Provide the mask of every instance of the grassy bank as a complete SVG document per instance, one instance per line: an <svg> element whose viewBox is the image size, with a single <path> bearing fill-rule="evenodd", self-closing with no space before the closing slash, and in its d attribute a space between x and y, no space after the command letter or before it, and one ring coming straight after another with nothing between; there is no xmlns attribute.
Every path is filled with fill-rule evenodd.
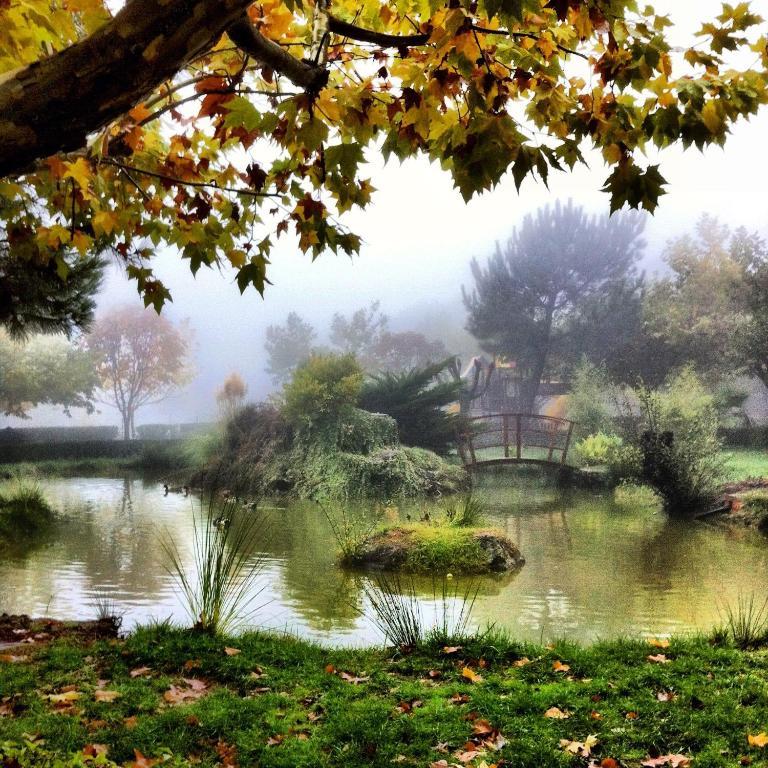
<svg viewBox="0 0 768 768"><path fill-rule="evenodd" d="M139 630L125 641L58 641L46 647L25 646L0 656L0 763L18 768L45 765L44 755L77 756L55 766L79 766L94 761L86 755L103 752L118 764L142 766L438 766L586 766L592 758L595 765L639 767L644 760L678 754L701 766L768 765L768 749L749 743L768 729L768 653L713 645L705 639L673 639L667 648L640 641L617 641L584 648L560 642L548 648L514 644L501 638L464 642L460 648L424 647L408 656L375 650L331 650L290 639L254 634L219 640L163 627Z"/></svg>
<svg viewBox="0 0 768 768"><path fill-rule="evenodd" d="M728 459L727 475L729 481L733 482L749 478L768 477L768 451L759 449L741 448L729 448L723 451Z"/></svg>
<svg viewBox="0 0 768 768"><path fill-rule="evenodd" d="M34 484L21 481L0 485L0 545L24 536L29 536L47 527L54 518L54 511L38 487Z"/></svg>

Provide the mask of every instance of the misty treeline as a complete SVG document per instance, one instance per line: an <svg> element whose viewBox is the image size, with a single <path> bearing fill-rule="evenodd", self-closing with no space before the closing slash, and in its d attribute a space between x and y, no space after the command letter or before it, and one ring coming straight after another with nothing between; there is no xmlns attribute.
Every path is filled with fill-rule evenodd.
<svg viewBox="0 0 768 768"><path fill-rule="evenodd" d="M669 241L663 253L664 273L650 278L638 269L646 248L643 233L647 217L634 212L622 212L609 216L590 216L581 208L571 203L544 208L526 218L488 260L472 260L472 285L463 289L468 329L485 352L514 363L520 389L520 411L532 410L542 380L569 381L581 360L604 366L615 382L657 387L684 368L691 367L713 388L741 373L757 376L768 386L768 249L763 238L742 228L733 230L710 215L703 215L692 232L682 234Z"/></svg>

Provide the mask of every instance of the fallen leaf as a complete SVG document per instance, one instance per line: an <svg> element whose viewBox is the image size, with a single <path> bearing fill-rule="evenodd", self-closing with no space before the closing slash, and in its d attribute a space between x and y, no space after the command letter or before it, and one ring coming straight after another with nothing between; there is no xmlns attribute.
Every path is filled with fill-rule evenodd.
<svg viewBox="0 0 768 768"><path fill-rule="evenodd" d="M589 757L591 750L598 742L597 736L589 734L583 742L575 740L561 739L559 742L561 749L572 754L584 757Z"/></svg>
<svg viewBox="0 0 768 768"><path fill-rule="evenodd" d="M276 734L276 735L269 737L267 741L267 746L276 746L281 744L284 740L285 736L282 734Z"/></svg>
<svg viewBox="0 0 768 768"><path fill-rule="evenodd" d="M599 720L603 718L602 714L594 710L593 709L590 713L590 718L594 720Z"/></svg>
<svg viewBox="0 0 768 768"><path fill-rule="evenodd" d="M470 668L468 667L464 667L461 672L462 676L468 680L473 683L478 683L483 682L483 677Z"/></svg>
<svg viewBox="0 0 768 768"><path fill-rule="evenodd" d="M763 748L768 744L768 735L764 731L756 735L748 735L748 745Z"/></svg>
<svg viewBox="0 0 768 768"><path fill-rule="evenodd" d="M173 704L179 704L186 701L199 699L205 695L207 691L207 685L204 681L196 679L183 679L186 687L171 685L168 691L164 692L163 697L166 702Z"/></svg>
<svg viewBox="0 0 768 768"><path fill-rule="evenodd" d="M625 719L630 720L634 720L638 718L638 714L634 711L626 712Z"/></svg>
<svg viewBox="0 0 768 768"><path fill-rule="evenodd" d="M189 659L183 663L183 668L188 671L193 669L200 668L202 663L199 659Z"/></svg>
<svg viewBox="0 0 768 768"><path fill-rule="evenodd" d="M354 685L361 683L366 682L370 680L370 676L355 676L345 672L341 672L338 676L341 679Z"/></svg>
<svg viewBox="0 0 768 768"><path fill-rule="evenodd" d="M130 670L130 677L135 678L139 677L146 676L151 672L151 667L143 666ZM185 666L186 669L186 663Z"/></svg>
<svg viewBox="0 0 768 768"><path fill-rule="evenodd" d="M137 716L133 715L123 719L123 723L124 727L128 730L132 730L134 728L138 725L138 720Z"/></svg>
<svg viewBox="0 0 768 768"><path fill-rule="evenodd" d="M553 706L544 713L544 717L552 719L567 719L571 716L569 712L561 710L559 707Z"/></svg>
<svg viewBox="0 0 768 768"><path fill-rule="evenodd" d="M463 693L455 693L449 699L452 703L457 705L466 703L470 701L470 695Z"/></svg>
<svg viewBox="0 0 768 768"><path fill-rule="evenodd" d="M659 768L662 766L670 766L670 768L685 768L690 762L690 758L681 754L668 754L653 758L649 758L640 764L646 768Z"/></svg>
<svg viewBox="0 0 768 768"><path fill-rule="evenodd" d="M523 667L533 662L527 657L523 657L513 662L513 667Z"/></svg>
<svg viewBox="0 0 768 768"><path fill-rule="evenodd" d="M91 757L97 757L101 755L106 755L108 750L108 746L104 744L98 744L94 743L92 744L88 744L84 747L82 751L84 755Z"/></svg>
<svg viewBox="0 0 768 768"><path fill-rule="evenodd" d="M336 673L336 669L334 665L332 664L328 664L325 668L325 672L329 674L334 674Z"/></svg>
<svg viewBox="0 0 768 768"><path fill-rule="evenodd" d="M457 653L458 651L462 649L462 646L446 646L442 648L442 653L448 655Z"/></svg>
<svg viewBox="0 0 768 768"><path fill-rule="evenodd" d="M668 702L674 700L676 697L676 693L669 691L659 691L656 695L657 700L660 702Z"/></svg>
<svg viewBox="0 0 768 768"><path fill-rule="evenodd" d="M431 762L429 765L429 768L448 768L448 763L446 759L439 759L441 760Z"/></svg>
<svg viewBox="0 0 768 768"><path fill-rule="evenodd" d="M670 644L670 640L666 638L648 638L648 644L654 647L661 648L669 648Z"/></svg>
<svg viewBox="0 0 768 768"><path fill-rule="evenodd" d="M77 700L83 695L77 691L66 691L58 694L49 694L44 697L50 701L57 704L67 704Z"/></svg>
<svg viewBox="0 0 768 768"><path fill-rule="evenodd" d="M225 646L224 651L227 656L233 656L237 655L241 653L241 650L233 647L226 647Z"/></svg>
<svg viewBox="0 0 768 768"><path fill-rule="evenodd" d="M658 663L670 663L671 660L667 658L665 654L661 654L649 655L647 656L647 660L651 662Z"/></svg>
<svg viewBox="0 0 768 768"><path fill-rule="evenodd" d="M121 696L120 692L116 691L99 689L94 691L94 696L95 700L99 702L110 703L114 701Z"/></svg>
<svg viewBox="0 0 768 768"><path fill-rule="evenodd" d="M570 671L570 665L563 663L559 660L556 660L552 666L553 671L558 672L566 672Z"/></svg>
<svg viewBox="0 0 768 768"><path fill-rule="evenodd" d="M0 654L0 661L7 663L22 663L27 661L29 657L25 655L16 655L8 653L6 654Z"/></svg>
<svg viewBox="0 0 768 768"><path fill-rule="evenodd" d="M144 756L138 749L134 749L135 761L128 763L129 768L151 768L160 761L157 759L151 759Z"/></svg>

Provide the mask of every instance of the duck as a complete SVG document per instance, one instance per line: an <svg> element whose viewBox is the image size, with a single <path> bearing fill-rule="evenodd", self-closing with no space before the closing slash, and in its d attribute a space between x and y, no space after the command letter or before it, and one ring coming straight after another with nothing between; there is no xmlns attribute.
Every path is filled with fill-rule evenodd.
<svg viewBox="0 0 768 768"><path fill-rule="evenodd" d="M166 496L170 493L183 493L185 497L189 495L189 487L185 485L183 486L169 486L167 483L163 484L164 492Z"/></svg>

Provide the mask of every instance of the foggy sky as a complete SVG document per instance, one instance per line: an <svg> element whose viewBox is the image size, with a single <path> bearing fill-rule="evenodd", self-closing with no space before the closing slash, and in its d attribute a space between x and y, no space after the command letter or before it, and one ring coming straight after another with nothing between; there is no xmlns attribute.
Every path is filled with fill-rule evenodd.
<svg viewBox="0 0 768 768"><path fill-rule="evenodd" d="M215 413L214 390L231 371L238 371L249 385L249 398L261 399L272 387L265 372L264 333L267 324L283 322L288 311L295 310L318 326L326 326L334 311L348 312L379 298L395 329L410 327L424 317L453 317L457 328L465 322L460 285L468 283L469 258L490 255L496 241L504 241L524 215L553 200L571 198L593 213L608 212L609 198L599 190L609 172L598 154L588 156L590 168L580 167L570 173L551 172L548 191L542 183L526 178L518 195L510 176L495 189L465 204L448 175L424 159L384 165L371 149L365 155L371 169L360 177L370 176L377 190L367 211L347 214L342 221L364 239L359 257L352 259L325 254L314 263L298 251L294 239L285 236L277 241L268 277L272 282L263 299L252 289L241 297L231 275L203 268L194 279L185 264L173 254L160 254L155 269L170 287L174 301L164 311L173 319L189 318L195 333L196 379L183 393L137 414L137 423L210 420ZM673 149L648 155L647 162L658 163L670 184L646 230L648 264L654 269L667 238L689 231L701 214L708 211L734 227L742 225L768 235L763 181L768 175L768 159L763 147L768 130L768 108L756 118L737 124L724 149L714 147L705 151ZM675 44L686 45L693 30L720 8L715 0L669 0L654 4L659 11L668 12L677 26L670 33ZM139 301L135 288L116 267L110 267L98 304L100 311L116 304ZM75 413L72 420L50 409L38 409L27 425L118 423L116 411L104 407L91 418ZM0 424L21 425L17 419L4 419Z"/></svg>

